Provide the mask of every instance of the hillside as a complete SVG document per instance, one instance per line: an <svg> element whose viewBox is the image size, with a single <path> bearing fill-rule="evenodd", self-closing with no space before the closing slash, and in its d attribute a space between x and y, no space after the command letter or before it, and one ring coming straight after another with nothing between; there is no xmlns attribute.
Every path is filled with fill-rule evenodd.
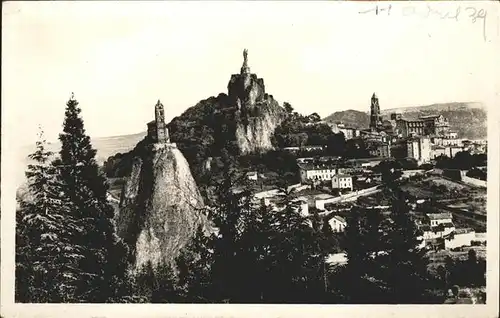
<svg viewBox="0 0 500 318"><path fill-rule="evenodd" d="M389 119L391 113L402 113L404 118L411 119L416 119L421 116L429 115L440 114L447 118L450 124L450 129L458 132L459 137L474 139L481 138L485 138L487 134L487 115L486 108L483 104L474 102L468 103L454 102L452 103L442 103L423 106L409 107L389 109L382 109L381 112L384 119ZM334 122L343 121L346 125L358 128L367 128L369 124L369 113L352 110L347 110L333 113L323 119L328 122Z"/></svg>
<svg viewBox="0 0 500 318"><path fill-rule="evenodd" d="M343 111L336 112L322 119L327 122L340 122L344 123L348 126L360 129L367 128L369 125L369 117L368 113L355 110L347 110Z"/></svg>

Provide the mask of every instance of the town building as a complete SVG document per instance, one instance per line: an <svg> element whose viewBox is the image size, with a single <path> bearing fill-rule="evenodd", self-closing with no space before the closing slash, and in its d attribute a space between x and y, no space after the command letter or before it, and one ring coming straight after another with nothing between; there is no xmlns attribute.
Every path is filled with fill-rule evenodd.
<svg viewBox="0 0 500 318"><path fill-rule="evenodd" d="M301 178L301 182L305 182L309 180L331 180L333 175L337 174L337 166L335 165L320 164L310 163L298 163Z"/></svg>
<svg viewBox="0 0 500 318"><path fill-rule="evenodd" d="M396 130L402 137L419 136L424 135L424 129L425 125L423 121L419 120L408 120L404 119L400 118L402 119L396 120Z"/></svg>
<svg viewBox="0 0 500 318"><path fill-rule="evenodd" d="M418 224L418 227L421 232L420 239L422 239L421 247L428 246L434 246L440 248L444 248L444 239L448 236L455 231L455 227L452 221L452 215L448 213L431 213L426 215L426 218L422 224Z"/></svg>
<svg viewBox="0 0 500 318"><path fill-rule="evenodd" d="M419 119L413 120L404 119L401 114L391 113L391 120L395 121L396 127L396 131L403 137L418 136L441 135L446 135L449 128L449 124L447 119L440 115L421 116Z"/></svg>
<svg viewBox="0 0 500 318"><path fill-rule="evenodd" d="M455 134L451 135L447 135L441 136L438 135L430 136L431 141L434 145L445 146L460 146L463 144L463 140L458 138L457 139Z"/></svg>
<svg viewBox="0 0 500 318"><path fill-rule="evenodd" d="M346 221L343 217L335 215L335 216L332 217L328 222L333 232L344 232L345 227L347 226L347 222Z"/></svg>
<svg viewBox="0 0 500 318"><path fill-rule="evenodd" d="M369 142L368 150L371 156L378 157L387 158L391 157L391 147L389 143L379 141L375 141L373 142Z"/></svg>
<svg viewBox="0 0 500 318"><path fill-rule="evenodd" d="M440 156L446 156L446 147L438 145L432 145L431 148L431 158L434 159Z"/></svg>
<svg viewBox="0 0 500 318"><path fill-rule="evenodd" d="M419 164L425 163L430 161L432 157L431 156L431 147L430 138L421 137L419 138L411 138L406 141L407 153L406 157L412 158L416 159Z"/></svg>
<svg viewBox="0 0 500 318"><path fill-rule="evenodd" d="M375 132L370 130L361 130L360 133L360 137L367 142L377 142L390 143L393 139L391 135L390 135L385 131L379 131Z"/></svg>
<svg viewBox="0 0 500 318"><path fill-rule="evenodd" d="M427 135L447 135L449 130L449 123L447 119L442 115L428 115L426 116L420 116L420 120L424 121L425 125L425 128L424 133Z"/></svg>
<svg viewBox="0 0 500 318"><path fill-rule="evenodd" d="M252 172L247 172L247 174L246 175L248 180L250 180L257 181L258 179L258 173L255 171L250 171Z"/></svg>
<svg viewBox="0 0 500 318"><path fill-rule="evenodd" d="M381 163L385 158L359 158L357 159L349 159L345 162L354 168L361 168L374 167Z"/></svg>
<svg viewBox="0 0 500 318"><path fill-rule="evenodd" d="M322 151L324 150L324 146L320 145L305 145L301 147L300 146L300 150L307 151Z"/></svg>
<svg viewBox="0 0 500 318"><path fill-rule="evenodd" d="M333 123L329 125L331 126L332 132L337 133L343 133L345 139L347 140L359 137L360 135L360 130L356 128L347 126L343 123Z"/></svg>
<svg viewBox="0 0 500 318"><path fill-rule="evenodd" d="M284 150L291 153L295 153L299 152L300 148L298 147L283 147L285 148L281 148Z"/></svg>
<svg viewBox="0 0 500 318"><path fill-rule="evenodd" d="M348 189L352 192L353 188L352 176L343 174L336 174L331 178L332 182L332 188L335 189Z"/></svg>
<svg viewBox="0 0 500 318"><path fill-rule="evenodd" d="M453 223L452 221L452 217L451 213L430 213L426 215L430 225L432 227L436 226L440 224Z"/></svg>

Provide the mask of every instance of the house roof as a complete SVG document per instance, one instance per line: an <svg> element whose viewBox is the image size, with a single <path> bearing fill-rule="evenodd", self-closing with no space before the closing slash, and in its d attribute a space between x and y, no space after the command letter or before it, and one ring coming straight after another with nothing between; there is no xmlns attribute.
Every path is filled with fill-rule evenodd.
<svg viewBox="0 0 500 318"><path fill-rule="evenodd" d="M347 174L337 174L335 175L334 176L334 177L341 178L352 178L352 176Z"/></svg>
<svg viewBox="0 0 500 318"><path fill-rule="evenodd" d="M464 234L469 233L474 231L470 228L457 228L459 229L455 229L454 232L456 234Z"/></svg>
<svg viewBox="0 0 500 318"><path fill-rule="evenodd" d="M318 164L312 163L298 163L298 165L300 169L309 170L318 170L335 169L337 166L337 164L326 164L322 163Z"/></svg>
<svg viewBox="0 0 500 318"><path fill-rule="evenodd" d="M332 198L335 197L329 194L323 193L322 194L318 194L314 196L315 199L319 199L319 200Z"/></svg>
<svg viewBox="0 0 500 318"><path fill-rule="evenodd" d="M430 213L426 216L431 220L437 220L448 219L452 219L452 217L451 213Z"/></svg>
<svg viewBox="0 0 500 318"><path fill-rule="evenodd" d="M428 115L418 117L421 119L431 119L440 117L442 115L437 114L435 115Z"/></svg>
<svg viewBox="0 0 500 318"><path fill-rule="evenodd" d="M347 223L345 219L343 217L336 215L331 219L335 219L338 220L338 221L346 224Z"/></svg>
<svg viewBox="0 0 500 318"><path fill-rule="evenodd" d="M446 149L446 147L438 145L434 145L430 147L432 148L430 149L435 149L433 150L438 149Z"/></svg>

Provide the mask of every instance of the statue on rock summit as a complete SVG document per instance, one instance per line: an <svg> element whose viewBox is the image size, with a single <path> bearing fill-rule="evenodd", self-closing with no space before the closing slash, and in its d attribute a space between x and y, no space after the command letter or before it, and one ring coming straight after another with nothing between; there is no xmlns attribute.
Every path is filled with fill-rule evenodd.
<svg viewBox="0 0 500 318"><path fill-rule="evenodd" d="M241 70L241 74L248 74L250 73L250 69L248 65L248 51L249 50L245 49L243 51L243 56L244 60L243 63Z"/></svg>

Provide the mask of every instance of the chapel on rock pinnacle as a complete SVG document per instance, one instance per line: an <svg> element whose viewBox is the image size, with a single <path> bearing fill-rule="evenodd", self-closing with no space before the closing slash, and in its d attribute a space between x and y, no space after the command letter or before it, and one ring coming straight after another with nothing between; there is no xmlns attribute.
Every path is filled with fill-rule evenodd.
<svg viewBox="0 0 500 318"><path fill-rule="evenodd" d="M153 141L154 144L161 145L168 145L175 146L175 144L170 143L169 132L165 122L165 118L164 107L159 99L155 107L155 119L147 124L147 134L149 139Z"/></svg>

